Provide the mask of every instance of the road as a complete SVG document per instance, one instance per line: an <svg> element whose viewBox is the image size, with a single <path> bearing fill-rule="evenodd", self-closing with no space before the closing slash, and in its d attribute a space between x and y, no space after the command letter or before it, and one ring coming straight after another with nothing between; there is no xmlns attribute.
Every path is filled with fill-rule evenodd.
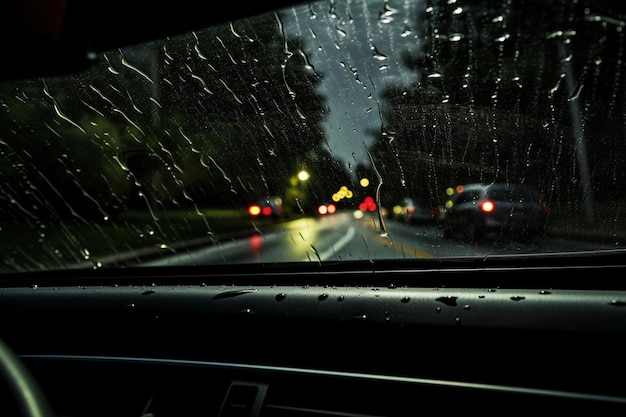
<svg viewBox="0 0 626 417"><path fill-rule="evenodd" d="M408 225L385 219L381 222L377 216L368 214L359 218L351 212L343 212L328 216L304 218L287 222L249 237L226 240L197 249L188 250L141 264L147 266L172 265L195 265L251 263L314 262L389 259L407 259L499 255L615 249L613 245L594 242L582 242L570 239L550 237L539 243L527 243L511 241L476 244L459 240L444 239L436 225Z"/></svg>

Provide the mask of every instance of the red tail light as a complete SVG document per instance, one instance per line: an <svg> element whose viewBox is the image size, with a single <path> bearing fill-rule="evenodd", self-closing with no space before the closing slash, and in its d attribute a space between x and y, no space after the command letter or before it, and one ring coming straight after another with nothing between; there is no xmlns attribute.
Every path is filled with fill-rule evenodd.
<svg viewBox="0 0 626 417"><path fill-rule="evenodd" d="M327 205L323 204L319 206L317 210L320 215L332 214L336 212L336 206L333 204L329 204Z"/></svg>

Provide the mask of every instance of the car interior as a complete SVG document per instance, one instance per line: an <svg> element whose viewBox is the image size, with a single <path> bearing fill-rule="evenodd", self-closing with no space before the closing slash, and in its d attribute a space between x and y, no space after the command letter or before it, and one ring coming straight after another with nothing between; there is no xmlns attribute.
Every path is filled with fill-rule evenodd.
<svg viewBox="0 0 626 417"><path fill-rule="evenodd" d="M131 417L201 416L323 416L360 417L466 413L486 415L545 413L613 415L626 411L624 346L626 339L626 255L622 236L615 230L609 243L596 250L512 253L414 259L332 259L314 247L311 261L159 265L167 257L160 250L98 265L48 267L32 246L24 245L19 251L27 261L13 270L15 251L3 247L3 271L0 275L0 415L22 417L126 416ZM0 84L25 77L51 81L62 75L86 72L104 54L137 44L288 7L314 5L290 0L212 4L183 0L173 3L59 0L44 2L15 0L0 5L0 29L5 58L0 69ZM12 177L0 170L2 185L0 233L11 229L16 202L5 197L21 188L8 182ZM370 221L388 227L393 238L393 220L385 217L379 208L370 215ZM8 129L1 130L0 147L5 162L11 158ZM611 28L624 28L626 13L601 18ZM0 102L7 111L11 96L28 97L1 88ZM478 2L448 1L433 3L464 8ZM532 10L544 4L539 1L512 1ZM402 225L417 230L437 230L434 224ZM188 251L208 244L206 240L188 245ZM546 237L565 246L566 236ZM615 152L613 163L623 167L624 160ZM334 0L320 8L333 14ZM503 1L484 1L491 7L502 7ZM370 1L383 10L387 1ZM28 214L35 209L21 206L20 212ZM434 4L416 0L426 10ZM247 204L240 205L248 223ZM551 214L559 210L559 204L551 204ZM592 238L580 238L592 248ZM586 16L596 16L592 5ZM401 1L388 6L402 8ZM465 245L455 239L453 247Z"/></svg>

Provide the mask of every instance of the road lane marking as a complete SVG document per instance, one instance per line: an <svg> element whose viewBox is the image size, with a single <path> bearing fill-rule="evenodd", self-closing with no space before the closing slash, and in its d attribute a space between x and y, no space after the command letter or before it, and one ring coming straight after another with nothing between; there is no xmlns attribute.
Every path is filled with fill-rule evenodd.
<svg viewBox="0 0 626 417"><path fill-rule="evenodd" d="M316 259L318 256L320 261L326 261L332 256L336 255L336 252L341 250L343 247L347 245L354 236L356 232L355 226L350 226L347 231L345 235L336 242L329 248L324 251L320 252L319 251L317 255L313 254ZM314 257L307 257L306 262L311 261Z"/></svg>
<svg viewBox="0 0 626 417"><path fill-rule="evenodd" d="M370 235L374 236L377 241L382 245L389 248L402 253L404 259L416 257L417 259L426 258L437 258L430 253L416 248L417 247L405 245L401 243L396 243L392 238L390 233L383 236L375 226L370 224L367 228L370 232Z"/></svg>

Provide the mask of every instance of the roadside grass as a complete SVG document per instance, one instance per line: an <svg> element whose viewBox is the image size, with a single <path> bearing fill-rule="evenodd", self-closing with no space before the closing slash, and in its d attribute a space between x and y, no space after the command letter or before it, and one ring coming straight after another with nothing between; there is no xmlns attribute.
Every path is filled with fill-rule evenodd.
<svg viewBox="0 0 626 417"><path fill-rule="evenodd" d="M3 255L0 264L0 271L12 272L67 267L67 265L99 265L98 260L107 257L144 251L167 250L190 241L209 241L217 237L238 233L253 233L258 229L268 225L273 221L265 219L252 221L243 210L215 209L203 209L199 211L191 210L176 210L162 211L154 214L147 211L129 211L108 222L98 222L88 223L77 219L73 222L22 225L15 224L1 225L0 230L0 251Z"/></svg>

